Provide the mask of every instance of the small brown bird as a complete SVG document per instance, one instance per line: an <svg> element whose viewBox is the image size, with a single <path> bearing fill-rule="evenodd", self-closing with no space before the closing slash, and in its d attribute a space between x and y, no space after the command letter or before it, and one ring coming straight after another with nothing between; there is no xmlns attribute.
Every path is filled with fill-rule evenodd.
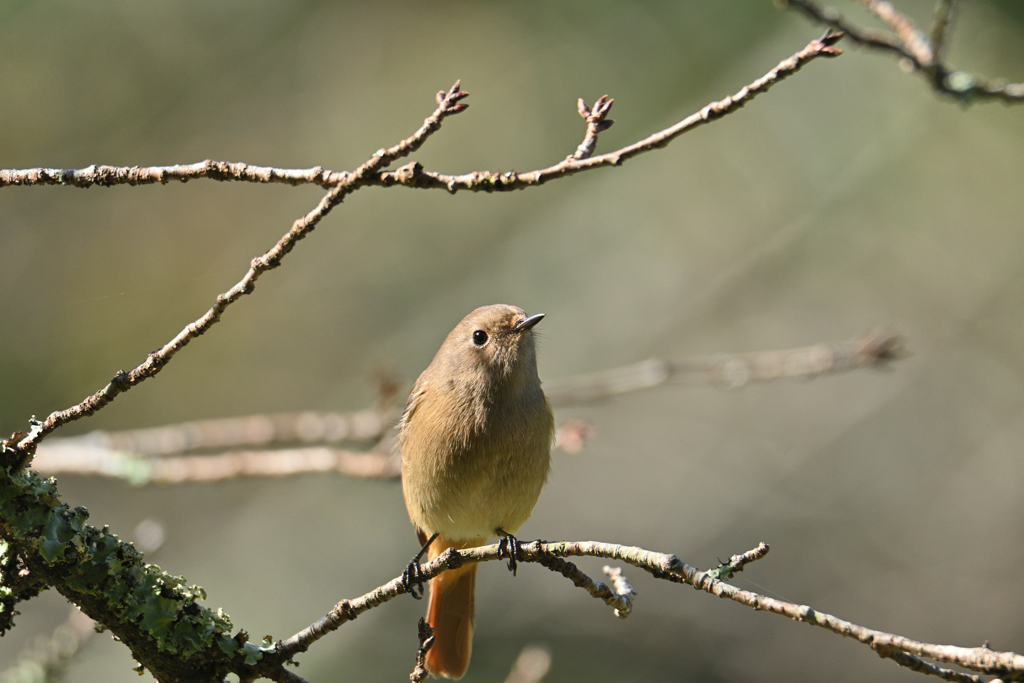
<svg viewBox="0 0 1024 683"><path fill-rule="evenodd" d="M432 560L447 549L481 546L494 536L511 537L529 517L549 472L554 420L537 373L533 328L544 316L540 314L527 317L521 308L498 304L475 309L453 329L414 386L400 422L403 491L407 509L420 542ZM472 643L476 563L442 573L430 581L427 621L434 629L435 639L424 664L432 675L457 679L463 676L469 664ZM509 549L510 567L514 567L515 547Z"/></svg>

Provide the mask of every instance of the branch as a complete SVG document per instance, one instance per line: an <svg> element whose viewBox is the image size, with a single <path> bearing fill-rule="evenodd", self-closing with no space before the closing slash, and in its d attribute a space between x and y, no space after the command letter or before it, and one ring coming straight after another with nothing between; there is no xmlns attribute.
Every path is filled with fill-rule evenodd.
<svg viewBox="0 0 1024 683"><path fill-rule="evenodd" d="M561 566L551 560L574 556L588 556L615 559L643 569L654 577L688 585L710 594L729 599L757 610L781 615L797 621L817 626L860 642L880 655L912 670L956 681L979 681L975 677L949 670L924 661L922 657L963 667L980 673L1012 676L1024 673L1024 656L1009 652L997 652L986 647L968 648L925 643L857 625L803 605L775 599L737 588L693 567L675 556L622 545L593 542L571 542L549 543L536 541L520 545L519 561L540 563L562 574ZM340 601L325 617L287 639L277 642L275 652L264 659L267 665L276 665L308 649L310 645L360 614L393 599L406 591L400 576L357 599ZM462 550L450 549L423 567L412 584L421 584L444 571L470 563L504 559L508 555L495 544ZM732 558L737 562L754 560L764 556L767 546L763 544L756 549Z"/></svg>
<svg viewBox="0 0 1024 683"><path fill-rule="evenodd" d="M935 12L935 18L930 40L918 29L910 18L897 10L892 4L884 0L858 0L891 28L892 32L863 29L845 20L835 8L820 5L813 0L780 0L781 6L794 6L817 22L843 32L854 42L866 47L896 54L903 59L926 78L936 92L952 96L965 103L978 99L998 99L1010 103L1024 102L1024 83L1006 83L1001 79L991 79L955 69L940 60L948 35L948 29L954 0L939 0Z"/></svg>
<svg viewBox="0 0 1024 683"><path fill-rule="evenodd" d="M312 443L335 443L345 441L378 441L394 426L397 417L390 411L371 409L351 412L323 412L309 411L289 413L261 414L228 418L200 420L142 429L107 432L97 431L81 436L53 440L54 447L59 443L61 448L87 448L149 456L165 456L197 451L266 447L279 444Z"/></svg>
<svg viewBox="0 0 1024 683"><path fill-rule="evenodd" d="M141 168L131 167L91 166L85 169L33 169L0 171L0 185L65 184L81 187L149 182L186 181L193 178L263 182L314 183L327 186L335 183L333 192L340 188L353 186L350 191L366 185L444 189L452 193L462 190L489 192L519 190L595 168L620 165L630 158L668 145L672 140L693 129L734 112L778 82L794 74L817 57L835 57L842 53L835 45L843 34L829 32L779 64L763 76L742 88L733 96L709 104L696 113L629 146L595 157L591 155L598 133L610 126L612 121L604 119L613 101L606 96L599 99L591 110L582 100L578 108L587 124L587 133L575 153L553 166L525 173L481 171L460 175L449 175L425 171L419 163L413 162L394 171L382 171L384 163L364 172L362 167L353 174L326 171L319 167L308 169L281 169L254 167L239 163L206 161L187 166ZM431 131L427 132L415 147L400 156L405 156L419 146ZM455 108L467 106L454 103Z"/></svg>
<svg viewBox="0 0 1024 683"><path fill-rule="evenodd" d="M740 555L734 555L725 563L720 563L718 567L707 572L709 576L715 579L728 580L732 578L735 573L743 571L744 567L748 564L764 558L770 550L768 544L761 542L757 547Z"/></svg>
<svg viewBox="0 0 1024 683"><path fill-rule="evenodd" d="M368 160L325 195L314 209L295 222L290 230L264 255L253 259L249 270L239 282L226 292L217 297L216 303L201 317L186 327L173 339L157 351L151 353L146 361L129 372L119 371L107 386L71 408L53 413L42 422L34 421L30 433L17 444L17 466L23 466L30 462L40 441L53 431L67 423L91 415L128 389L157 374L172 357L193 339L203 334L219 321L225 309L244 295L252 292L259 277L264 273L279 266L282 260L300 241L311 233L322 219L349 194L366 185L369 178L391 163L419 149L428 137L438 130L446 117L463 111L467 105L459 103L468 93L461 92L457 81L448 92L438 93L436 109L413 135L387 150L379 150Z"/></svg>
<svg viewBox="0 0 1024 683"><path fill-rule="evenodd" d="M308 473L335 472L352 478L373 479L397 479L400 475L400 456L393 453L393 421L385 423L388 429L369 451L354 451L323 446L272 450L242 450L202 455L175 457L164 454L185 451L186 441L175 437L202 423L190 423L126 432L95 432L86 436L52 440L40 446L33 461L33 470L45 475L70 474L82 476L102 476L120 479L134 485L221 481L246 476L284 477ZM573 419L556 429L554 448L573 454L579 453L594 432L588 423ZM244 445L268 437L267 433L213 429L214 438L203 442L207 447L215 441L224 446ZM274 418L291 416L258 415L250 417L208 421L212 425L275 424ZM322 434L323 439L314 439L315 430L305 434L311 440L329 440L330 433ZM132 453L126 446L141 446L142 454ZM290 432L286 429L276 434L282 437ZM376 426L367 421L365 427Z"/></svg>
<svg viewBox="0 0 1024 683"><path fill-rule="evenodd" d="M931 41L934 56L936 60L940 60L944 51L948 28L951 22L955 3L955 0L938 0L935 10L935 18L931 33Z"/></svg>
<svg viewBox="0 0 1024 683"><path fill-rule="evenodd" d="M414 670L410 675L410 679L411 683L422 683L428 676L428 672L425 667L425 658L427 653L431 648L435 641L433 630L430 625L426 623L425 618L421 617L418 622L418 630L419 646L416 657Z"/></svg>
<svg viewBox="0 0 1024 683"><path fill-rule="evenodd" d="M350 175L346 172L334 172L317 167L309 169L285 169L209 160L186 165L146 167L119 167L104 165L92 165L82 169L37 168L18 170L0 170L0 187L32 185L64 185L82 188L97 186L164 184L174 181L186 182L203 178L221 181L242 181L260 183L281 183L295 186L313 184L329 189L344 183Z"/></svg>
<svg viewBox="0 0 1024 683"><path fill-rule="evenodd" d="M211 482L244 477L280 477L308 473L335 472L354 478L393 479L400 475L400 458L385 451L362 452L325 447L296 448L261 451L232 451L210 455L147 458L116 451L63 444L41 448L32 466L35 470L45 475L72 474L87 476L106 476L124 480L134 485L161 484L178 484L186 482Z"/></svg>
<svg viewBox="0 0 1024 683"><path fill-rule="evenodd" d="M527 645L521 651L504 683L538 683L547 675L551 665L551 653L547 648L535 645Z"/></svg>
<svg viewBox="0 0 1024 683"><path fill-rule="evenodd" d="M428 564L407 584L400 576L358 598L339 602L326 616L285 640L251 643L243 631L230 637L231 623L223 613L199 605L205 591L142 561L141 553L108 532L86 525L86 510L61 503L53 479L44 481L32 470L11 471L0 468L0 533L15 553L21 557L32 581L44 580L126 643L136 659L163 681L219 680L230 670L245 682L260 676L290 683L299 683L302 679L284 668L293 657L330 632L364 612L393 599L443 572L468 563L506 559L507 551L496 544L463 550L449 549ZM1008 652L925 643L857 625L814 609L739 589L670 555L636 547L594 542L535 542L519 545L518 561L539 563L564 575L624 615L632 605L633 592L618 570L607 570L613 585L612 589L589 579L564 558L586 556L607 558L638 567L657 578L684 584L756 609L812 624L863 643L882 656L919 671L958 681L975 680L922 660L954 664L978 673L1017 677L1024 673L1024 656ZM766 545L730 559L733 570L765 555Z"/></svg>
<svg viewBox="0 0 1024 683"><path fill-rule="evenodd" d="M865 335L846 342L824 343L794 349L697 357L675 361L655 358L631 365L545 383L545 392L553 405L578 404L654 387L674 379L721 383L737 388L751 381L767 381L785 378L806 378L882 365L903 355L903 346L901 338L882 329L877 329Z"/></svg>

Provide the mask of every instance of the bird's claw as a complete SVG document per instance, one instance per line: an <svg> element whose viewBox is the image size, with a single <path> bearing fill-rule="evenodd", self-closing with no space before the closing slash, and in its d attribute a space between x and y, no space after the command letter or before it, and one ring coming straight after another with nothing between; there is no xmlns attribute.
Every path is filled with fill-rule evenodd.
<svg viewBox="0 0 1024 683"><path fill-rule="evenodd" d="M415 599L420 600L423 596L423 588L422 584L419 580L421 575L421 569L419 565L418 558L414 558L407 566L402 574L401 581L403 589Z"/></svg>
<svg viewBox="0 0 1024 683"><path fill-rule="evenodd" d="M504 556L508 556L508 568L516 577L517 569L517 560L521 558L521 550L520 543L516 537L499 529L498 531L502 536L499 541L498 546L498 557L500 558Z"/></svg>

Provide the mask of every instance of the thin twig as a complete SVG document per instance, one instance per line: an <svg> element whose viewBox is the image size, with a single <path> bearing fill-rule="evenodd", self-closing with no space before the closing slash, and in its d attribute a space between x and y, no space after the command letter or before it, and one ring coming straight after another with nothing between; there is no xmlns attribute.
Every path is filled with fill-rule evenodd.
<svg viewBox="0 0 1024 683"><path fill-rule="evenodd" d="M727 580L731 579L734 574L743 570L746 565L750 563L764 558L768 553L770 548L767 543L761 542L756 548L739 555L734 555L725 563L720 563L718 567L707 572L709 576L716 579Z"/></svg>
<svg viewBox="0 0 1024 683"><path fill-rule="evenodd" d="M615 121L606 118L614 101L605 94L597 100L592 108L588 107L584 100L580 98L577 104L579 114L583 118L587 125L584 139L569 158L577 160L589 158L593 153L599 134L613 125Z"/></svg>
<svg viewBox="0 0 1024 683"><path fill-rule="evenodd" d="M69 422L91 415L106 405L118 395L159 372L176 353L219 321L225 309L244 295L252 292L259 277L264 273L279 266L282 260L300 241L311 233L322 219L349 194L367 184L369 178L391 163L419 149L428 137L439 129L444 119L465 109L467 105L458 102L468 94L461 91L457 81L448 92L437 93L438 107L413 135L387 150L381 149L326 194L314 209L295 222L290 230L265 254L254 259L248 271L240 281L226 292L217 297L216 303L201 317L186 327L173 339L158 350L151 353L145 362L128 372L119 371L107 386L71 408L52 413L43 421L34 422L28 435L16 445L21 454L19 466L24 466L30 461L39 442L56 429Z"/></svg>
<svg viewBox="0 0 1024 683"><path fill-rule="evenodd" d="M614 614L618 617L625 618L631 610L633 600L636 596L636 593L626 578L621 568L608 566L603 566L603 571L609 578L612 582L612 589L625 606L625 610L616 609Z"/></svg>
<svg viewBox="0 0 1024 683"><path fill-rule="evenodd" d="M955 3L955 0L938 0L935 8L934 15L935 16L930 38L932 46L935 61L941 61L947 44L947 32L952 21Z"/></svg>
<svg viewBox="0 0 1024 683"><path fill-rule="evenodd" d="M543 566L569 579L576 586L584 589L593 597L600 599L613 608L616 617L625 618L630 612L632 607L631 602L633 595L630 591L619 592L605 584L594 580L577 567L574 563L555 557L540 557L536 561Z"/></svg>
<svg viewBox="0 0 1024 683"><path fill-rule="evenodd" d="M417 652L414 669L410 676L411 683L421 683L427 678L428 674L425 664L426 655L433 645L435 640L431 626L421 617L418 622L418 632L419 646Z"/></svg>
<svg viewBox="0 0 1024 683"><path fill-rule="evenodd" d="M798 8L813 19L836 30L841 31L852 41L857 44L891 52L910 60L914 60L913 55L906 50L896 37L887 32L861 28L846 21L837 9L819 5L811 0L780 0L780 4L785 7L792 6Z"/></svg>
<svg viewBox="0 0 1024 683"><path fill-rule="evenodd" d="M841 33L827 32L822 38L812 41L803 49L781 62L762 77L741 88L736 94L719 101L711 103L679 122L626 147L601 155L578 159L571 156L550 167L525 173L481 171L460 175L449 175L426 171L415 162L394 172L380 173L380 183L385 186L400 185L419 188L442 188L454 193L460 190L492 192L518 190L545 183L599 167L617 166L634 157L666 146L684 133L733 113L780 81L794 74L811 61L820 57L837 57L843 52L834 46L842 37Z"/></svg>

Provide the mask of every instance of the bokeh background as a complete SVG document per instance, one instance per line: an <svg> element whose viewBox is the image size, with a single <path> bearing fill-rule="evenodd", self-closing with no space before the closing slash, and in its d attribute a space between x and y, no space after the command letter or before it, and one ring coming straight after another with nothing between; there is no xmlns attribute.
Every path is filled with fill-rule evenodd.
<svg viewBox="0 0 1024 683"><path fill-rule="evenodd" d="M737 577L738 585L813 606L861 624L932 642L1024 651L1024 359L1024 108L991 103L965 108L937 96L890 58L847 45L843 58L816 62L734 115L626 164L503 196L369 188L351 197L209 333L184 350L163 372L64 434L276 411L361 409L374 401L374 369L386 368L410 387L452 325L477 305L506 301L549 316L541 326L540 375L550 380L649 358L781 348L849 338L884 323L904 335L912 355L886 369L734 389L677 384L558 412L593 424L596 435L581 455L556 454L550 480L523 537L621 542L674 553L701 568L767 540L772 554ZM599 152L627 144L741 88L822 32L798 14L776 10L768 0L603 2L10 2L0 4L0 167L181 164L209 158L275 166L347 169L411 133L434 107L433 94L460 77L472 104L414 156L430 170L537 169L571 154L583 133L575 98L613 95L615 126L601 137ZM8 188L0 191L0 428L7 434L102 387L117 369L135 366L202 312L321 195L319 188L197 182L135 188ZM397 484L312 476L144 489L94 478L61 477L62 495L126 538L147 517L164 524L168 538L152 561L208 589L209 601L254 635L287 636L320 616L340 598L357 596L397 575L416 548ZM472 681L502 681L522 646L540 642L553 652L551 680L919 680L853 642L626 570L640 596L627 620L543 568L526 565L515 580L497 563L481 569ZM300 657L307 680L403 680L412 668L421 604L404 598L367 613ZM988 75L1024 79L1024 10L1016 0L978 0L961 6L949 51L952 64ZM100 635L69 668L68 681L137 681L127 648ZM66 603L52 591L24 606L17 628L0 642L0 664L9 665L27 643L65 619ZM900 0L898 5L926 24L933 0ZM871 20L848 2L840 7L855 19ZM580 562L595 575L603 562Z"/></svg>

